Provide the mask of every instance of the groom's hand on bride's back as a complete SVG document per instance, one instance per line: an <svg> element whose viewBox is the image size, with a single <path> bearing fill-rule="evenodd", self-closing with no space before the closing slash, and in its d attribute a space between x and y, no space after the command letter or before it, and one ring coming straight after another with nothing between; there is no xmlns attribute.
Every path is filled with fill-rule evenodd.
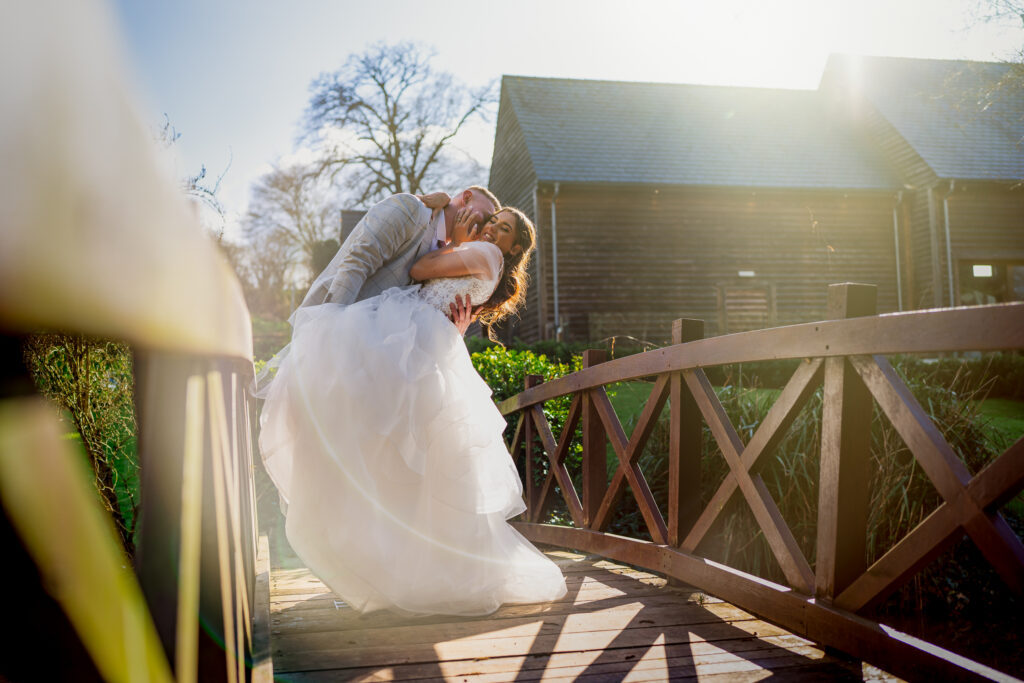
<svg viewBox="0 0 1024 683"><path fill-rule="evenodd" d="M468 328L476 318L469 297L464 298L460 295L456 295L455 302L450 304L450 313L449 317L458 330L461 335L465 335Z"/></svg>

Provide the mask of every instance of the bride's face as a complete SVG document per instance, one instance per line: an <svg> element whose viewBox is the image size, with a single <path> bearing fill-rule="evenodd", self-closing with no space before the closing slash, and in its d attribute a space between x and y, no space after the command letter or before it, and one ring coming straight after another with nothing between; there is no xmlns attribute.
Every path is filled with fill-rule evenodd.
<svg viewBox="0 0 1024 683"><path fill-rule="evenodd" d="M507 211L500 211L495 214L484 224L479 233L478 240L491 242L500 248L503 254L518 254L522 248L516 242L515 214Z"/></svg>

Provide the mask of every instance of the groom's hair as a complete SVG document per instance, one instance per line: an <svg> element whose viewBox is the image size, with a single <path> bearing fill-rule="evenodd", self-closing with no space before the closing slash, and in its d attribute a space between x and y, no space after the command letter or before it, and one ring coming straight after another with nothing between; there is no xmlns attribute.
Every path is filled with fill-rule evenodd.
<svg viewBox="0 0 1024 683"><path fill-rule="evenodd" d="M501 204L495 195L485 187L473 185L466 189L481 194L491 202L496 210L501 208Z"/></svg>

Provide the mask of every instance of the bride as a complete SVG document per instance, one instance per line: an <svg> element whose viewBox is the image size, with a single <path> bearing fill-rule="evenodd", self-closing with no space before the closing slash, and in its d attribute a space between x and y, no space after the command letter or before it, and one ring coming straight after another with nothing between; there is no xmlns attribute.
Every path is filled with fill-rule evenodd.
<svg viewBox="0 0 1024 683"><path fill-rule="evenodd" d="M384 608L402 613L476 615L490 613L502 604L551 601L567 592L561 570L505 521L523 511L522 484L501 436L506 424L490 398L490 389L474 370L461 335L445 313L456 295L468 297L484 322L492 323L510 314L524 300L525 268L536 239L530 219L514 208L503 208L467 241L424 254L412 267L409 275L425 284L394 288L348 306L327 303L296 310L291 344L275 359L280 366L266 393L259 442L266 467L286 505L286 535L294 551L325 584L356 610L367 612Z"/></svg>

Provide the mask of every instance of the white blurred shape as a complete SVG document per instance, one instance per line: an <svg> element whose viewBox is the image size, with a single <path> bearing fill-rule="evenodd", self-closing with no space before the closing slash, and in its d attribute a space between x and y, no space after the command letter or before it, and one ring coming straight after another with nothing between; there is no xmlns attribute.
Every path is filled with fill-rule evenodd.
<svg viewBox="0 0 1024 683"><path fill-rule="evenodd" d="M0 327L21 331L49 328L120 338L150 348L251 358L251 328L240 285L212 242L204 234L175 181L162 170L151 134L138 114L125 75L122 47L108 6L98 0L6 0L0 7L0 63L7 65L0 76L0 266Z"/></svg>

